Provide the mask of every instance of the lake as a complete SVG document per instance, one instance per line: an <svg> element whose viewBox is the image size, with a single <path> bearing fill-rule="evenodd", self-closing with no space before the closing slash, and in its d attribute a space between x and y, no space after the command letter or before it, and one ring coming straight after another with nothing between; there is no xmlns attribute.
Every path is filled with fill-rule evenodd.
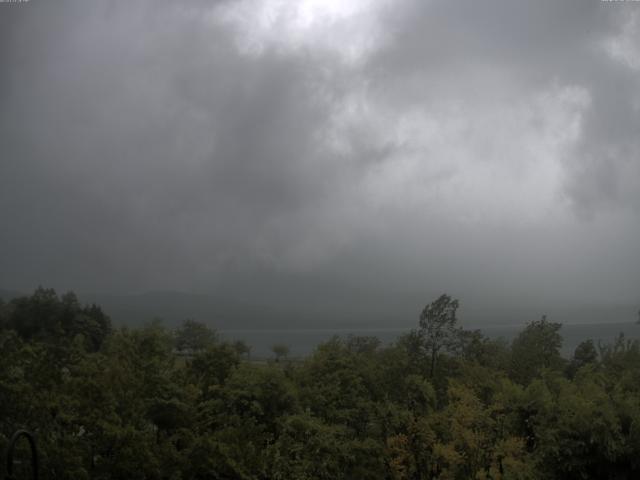
<svg viewBox="0 0 640 480"><path fill-rule="evenodd" d="M271 346L278 344L284 344L290 347L290 357L303 357L309 355L319 344L328 340L335 335L346 337L350 335L376 336L385 344L391 343L403 334L409 332L409 328L380 328L376 329L299 329L221 330L220 332L225 340L242 340L252 347L252 358L267 358L272 357ZM561 331L564 340L562 350L563 355L567 357L571 356L576 346L583 340L592 339L596 342L611 343L623 332L628 339L640 339L640 325L633 323L590 323L588 324L563 324ZM493 338L503 337L510 342L526 325L491 325L486 327L477 326L464 328L479 329L486 335Z"/></svg>

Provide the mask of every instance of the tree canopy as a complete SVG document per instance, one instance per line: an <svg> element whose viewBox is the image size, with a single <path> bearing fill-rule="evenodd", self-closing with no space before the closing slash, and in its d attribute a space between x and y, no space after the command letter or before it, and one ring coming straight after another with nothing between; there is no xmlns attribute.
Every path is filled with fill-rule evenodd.
<svg viewBox="0 0 640 480"><path fill-rule="evenodd" d="M423 309L417 329L386 346L374 337L335 337L317 347L311 356L276 362L272 359L249 359L247 345L222 341L213 330L192 320L172 331L156 320L137 329L112 327L100 307L80 305L75 295L39 288L33 295L0 303L0 450L15 430L23 427L35 432L41 454L41 478L78 479L250 479L367 479L371 480L476 479L632 479L640 474L640 342L620 336L612 345L585 340L567 361L560 356L561 326L544 318L529 323L511 343L462 329L457 322L458 301L444 294Z"/></svg>

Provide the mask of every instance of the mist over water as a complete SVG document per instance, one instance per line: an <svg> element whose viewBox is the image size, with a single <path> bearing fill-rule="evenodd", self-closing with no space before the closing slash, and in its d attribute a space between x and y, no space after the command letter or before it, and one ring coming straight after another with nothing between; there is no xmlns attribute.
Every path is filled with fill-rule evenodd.
<svg viewBox="0 0 640 480"><path fill-rule="evenodd" d="M277 345L288 345L291 357L305 357L313 353L318 345L331 339L335 336L346 339L350 336L371 336L376 337L385 345L390 344L409 331L409 329L290 329L242 330L220 330L223 338L230 341L241 340L247 343L251 348L251 355L257 359L273 358L272 346ZM603 323L599 324L563 324L560 332L563 338L562 355L567 358L571 358L575 349L581 342L591 339L596 344L609 345L614 344L621 332L629 340L640 339L640 325L629 323ZM523 325L509 325L491 326L479 328L483 334L491 338L502 338L509 343L524 329Z"/></svg>

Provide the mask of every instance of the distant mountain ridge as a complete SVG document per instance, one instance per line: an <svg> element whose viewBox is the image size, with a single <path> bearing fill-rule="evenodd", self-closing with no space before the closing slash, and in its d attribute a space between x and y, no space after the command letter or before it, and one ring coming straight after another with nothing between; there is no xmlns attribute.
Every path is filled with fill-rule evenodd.
<svg viewBox="0 0 640 480"><path fill-rule="evenodd" d="M160 318L169 325L175 325L188 318L196 319L219 329L343 328L414 328L417 324L419 312L410 304L398 308L396 313L376 312L373 305L370 310L364 308L361 312L341 311L339 307L317 301L307 307L294 304L271 305L251 298L241 299L230 298L222 295L159 291L133 295L99 295L79 294L80 301L100 304L117 324L138 325L154 318ZM464 307L464 299L461 299L462 306L459 313L461 324L466 328L478 328L493 325L525 324L546 314L551 321L567 324L632 323L637 320L637 308L632 305L602 305L571 307L474 308Z"/></svg>
<svg viewBox="0 0 640 480"><path fill-rule="evenodd" d="M171 326L176 325L188 318L200 321L217 328L232 328L237 327L239 323L251 325L260 325L255 321L256 317L276 321L278 317L276 310L261 306L211 295L177 292L157 291L131 295L93 294L83 294L78 296L82 301L94 303L101 305L117 324L139 325L156 318L162 319L166 324Z"/></svg>
<svg viewBox="0 0 640 480"><path fill-rule="evenodd" d="M138 326L154 319L162 319L167 326L172 327L189 318L201 321L219 330L256 329L357 329L416 328L420 308L417 300L397 301L383 310L370 302L362 301L361 310L349 310L328 296L308 300L286 302L281 299L275 299L270 303L263 298L257 299L250 296L240 299L217 293L206 294L175 291L153 291L148 293L131 294L77 293L81 303L97 303L110 316L116 325ZM566 324L635 323L638 318L638 308L634 305L602 305L571 307L468 307L462 297L459 315L461 326L471 329L494 326L524 324L546 314L550 321ZM0 298L7 301L14 297L31 294L0 288Z"/></svg>
<svg viewBox="0 0 640 480"><path fill-rule="evenodd" d="M0 299L6 302L14 298L21 296L26 295L25 293L10 290L0 289Z"/></svg>

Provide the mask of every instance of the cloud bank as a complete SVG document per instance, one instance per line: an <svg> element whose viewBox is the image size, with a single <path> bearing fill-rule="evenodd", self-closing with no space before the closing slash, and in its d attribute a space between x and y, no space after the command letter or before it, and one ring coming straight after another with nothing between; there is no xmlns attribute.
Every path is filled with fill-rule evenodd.
<svg viewBox="0 0 640 480"><path fill-rule="evenodd" d="M426 2L415 0L302 1L250 0L207 2L32 2L0 5L0 52L4 73L0 78L0 218L0 286L28 290L39 283L83 291L142 291L160 289L227 292L233 296L261 296L266 301L286 303L304 285L317 292L316 303L343 302L370 300L372 310L408 297L425 299L446 290L476 305L500 303L547 305L559 302L637 302L640 279L640 41L640 10L631 2Z"/></svg>

